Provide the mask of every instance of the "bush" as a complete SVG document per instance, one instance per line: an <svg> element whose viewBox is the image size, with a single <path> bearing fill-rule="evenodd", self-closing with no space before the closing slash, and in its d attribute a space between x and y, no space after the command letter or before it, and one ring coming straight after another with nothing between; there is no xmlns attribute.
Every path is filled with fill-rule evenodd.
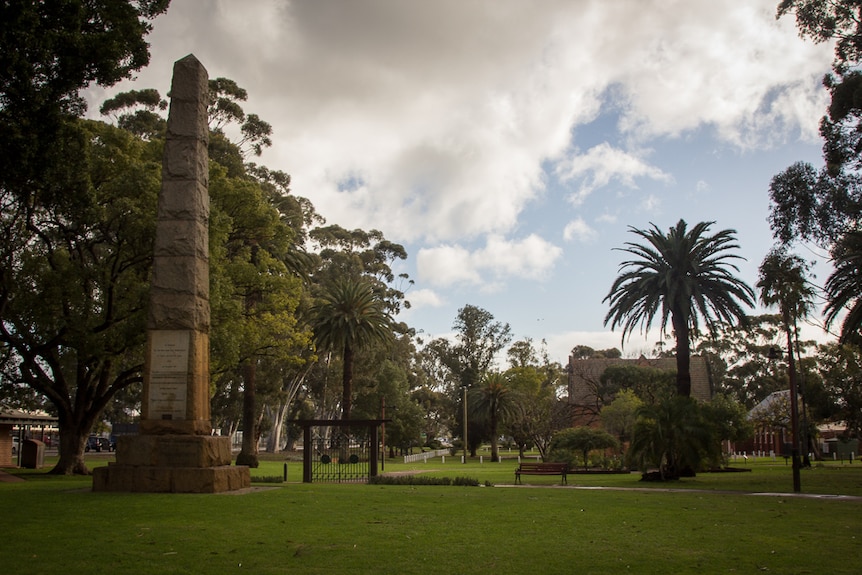
<svg viewBox="0 0 862 575"><path fill-rule="evenodd" d="M590 452L618 447L618 441L614 437L602 430L584 427L566 429L556 433L550 443L549 460L569 463L570 469L574 470L581 466L585 468L591 464L595 465L596 457L590 458ZM598 461L603 462L603 454L597 454ZM600 467L607 469L601 462Z"/></svg>
<svg viewBox="0 0 862 575"><path fill-rule="evenodd" d="M284 483L284 477L279 475L280 476L252 476L250 481L257 483Z"/></svg>
<svg viewBox="0 0 862 575"><path fill-rule="evenodd" d="M446 477L441 478L416 475L393 476L388 475L386 476L377 476L369 478L369 484L378 485L393 485L412 486L416 485L449 486L479 486L479 482L477 479L464 477L457 477L453 479Z"/></svg>
<svg viewBox="0 0 862 575"><path fill-rule="evenodd" d="M427 441L423 447L431 450L435 450L442 449L443 445L441 441L437 439L431 439Z"/></svg>

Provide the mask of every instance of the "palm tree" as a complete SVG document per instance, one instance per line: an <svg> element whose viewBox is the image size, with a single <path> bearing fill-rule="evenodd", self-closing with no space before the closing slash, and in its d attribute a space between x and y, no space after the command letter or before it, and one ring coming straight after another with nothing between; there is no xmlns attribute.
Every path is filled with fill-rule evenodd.
<svg viewBox="0 0 862 575"><path fill-rule="evenodd" d="M370 283L360 280L339 280L327 287L322 297L322 301L311 309L311 325L317 347L342 354L343 363L342 380L343 387L342 404L342 420L350 419L354 357L356 350L375 342L388 342L392 337L392 319L384 309L384 304L374 292Z"/></svg>
<svg viewBox="0 0 862 575"><path fill-rule="evenodd" d="M847 309L847 314L842 324L840 339L841 343L848 343L854 340L858 343L862 343L862 291L862 231L857 230L846 233L837 243L833 251L834 270L828 279L825 286L828 302L825 309L827 326L832 324L843 310Z"/></svg>
<svg viewBox="0 0 862 575"><path fill-rule="evenodd" d="M629 242L620 250L636 256L635 260L624 261L620 266L621 275L616 279L604 300L611 304L604 321L605 326L610 322L612 331L618 325L623 327L623 340L640 324L644 330L649 330L656 315L660 315L661 331L664 335L669 319L676 339L677 395L689 397L691 392L690 359L692 337L696 337L701 319L705 322L710 333L714 335L720 323L744 320L745 314L739 302L754 307L754 291L727 269L739 270L731 261L742 257L728 252L738 247L734 230L724 230L712 235L706 235L713 222L700 222L688 232L686 223L681 219L665 236L653 223L648 231L630 227L630 231L647 241L645 245Z"/></svg>
<svg viewBox="0 0 862 575"><path fill-rule="evenodd" d="M510 392L505 377L499 373L490 373L485 376L479 387L470 390L471 400L471 411L473 415L487 422L491 438L491 462L499 462L498 439L498 431L500 419L508 414L513 405L510 399Z"/></svg>
<svg viewBox="0 0 862 575"><path fill-rule="evenodd" d="M709 427L703 418L698 404L691 398L676 396L664 400L657 404L644 404L636 410L637 420L634 426L629 452L631 460L637 462L638 467L645 475L650 468L658 468L660 480L678 478L683 470L696 470L705 455L710 454L713 442Z"/></svg>
<svg viewBox="0 0 862 575"><path fill-rule="evenodd" d="M808 316L813 307L814 290L806 280L808 265L800 256L788 254L785 248L780 247L772 249L764 259L759 269L759 278L756 286L760 291L760 300L767 306L778 305L785 330L797 331L797 321Z"/></svg>
<svg viewBox="0 0 862 575"><path fill-rule="evenodd" d="M786 336L791 399L791 416L793 443L794 480L798 483L798 451L799 445L797 405L797 380L796 359L800 359L798 328L798 321L805 318L813 308L814 291L806 280L808 266L800 256L790 254L781 246L770 251L764 259L759 269L759 279L756 287L760 289L760 299L767 306L778 305L782 324ZM808 439L805 440L805 460L808 465Z"/></svg>

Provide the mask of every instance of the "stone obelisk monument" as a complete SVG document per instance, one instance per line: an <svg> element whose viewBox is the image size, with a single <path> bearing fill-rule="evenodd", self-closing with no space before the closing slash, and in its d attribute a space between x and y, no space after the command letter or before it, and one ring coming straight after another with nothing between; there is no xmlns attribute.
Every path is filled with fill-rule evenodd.
<svg viewBox="0 0 862 575"><path fill-rule="evenodd" d="M94 470L93 490L101 491L176 492L212 493L235 490L250 486L248 467L231 467L230 438L211 436L209 377L209 335L210 323L208 238L209 216L208 174L208 73L192 54L174 63L158 211L149 308L140 435L118 437L116 463Z"/></svg>

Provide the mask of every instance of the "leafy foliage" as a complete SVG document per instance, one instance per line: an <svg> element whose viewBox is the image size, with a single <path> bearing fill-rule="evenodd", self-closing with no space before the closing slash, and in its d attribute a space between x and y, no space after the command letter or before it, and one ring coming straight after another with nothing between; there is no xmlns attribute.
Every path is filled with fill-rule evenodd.
<svg viewBox="0 0 862 575"><path fill-rule="evenodd" d="M829 301L825 309L827 325L832 324L844 310L848 311L841 325L841 343L854 342L858 345L862 345L862 231L856 231L845 234L837 244L833 253L834 270L826 282L825 289Z"/></svg>
<svg viewBox="0 0 862 575"><path fill-rule="evenodd" d="M660 478L664 480L678 478L684 470L698 470L706 454L710 453L717 447L713 444L709 426L705 423L698 404L688 397L676 396L657 404L643 406L637 410L637 417L629 450L629 457L644 473L654 468L658 470Z"/></svg>
<svg viewBox="0 0 862 575"><path fill-rule="evenodd" d="M847 427L847 437L862 438L862 349L854 345L843 345L834 343L820 347L818 361L823 377L824 390L829 396L829 412L825 413L831 420L844 422Z"/></svg>
<svg viewBox="0 0 862 575"><path fill-rule="evenodd" d="M0 8L0 70L0 126L4 135L0 140L0 187L26 205L35 195L44 206L61 201L69 189L57 176L73 181L81 175L77 153L69 154L68 143L79 132L67 122L73 117L82 115L86 105L78 91L91 84L111 86L149 63L148 45L144 38L151 29L150 20L167 10L169 0L119 0L112 2L92 2L84 0L69 0L62 2L27 1L3 2Z"/></svg>
<svg viewBox="0 0 862 575"><path fill-rule="evenodd" d="M603 428L614 435L622 442L628 441L631 437L636 418L637 410L645 403L631 390L622 390L612 402L603 407L600 413L601 424Z"/></svg>
<svg viewBox="0 0 862 575"><path fill-rule="evenodd" d="M572 419L572 410L567 400L561 397L563 388L566 384L564 371L558 363L550 361L546 352L541 352L541 361L521 367L513 367L505 372L511 396L511 404L504 421L504 427L518 446L520 455L523 456L528 446L535 445L543 459L547 460L549 445L555 433L570 426Z"/></svg>
<svg viewBox="0 0 862 575"><path fill-rule="evenodd" d="M627 364L610 364L604 371L600 377L600 387L597 391L599 398L605 403L612 401L620 392L631 391L643 403L657 403L667 398L675 392L675 385L676 373L672 370Z"/></svg>
<svg viewBox="0 0 862 575"><path fill-rule="evenodd" d="M3 367L5 380L27 386L48 399L60 420L61 459L55 468L57 473L86 473L81 455L87 434L104 408L118 392L141 380L142 353L145 331L145 313L153 248L156 205L161 171L160 146L135 139L130 134L99 122L79 121L74 124L84 146L76 152L87 169L81 174L85 187L71 202L59 205L26 206L16 202L11 192L3 191L2 229L5 237L0 292L0 340L8 351Z"/></svg>
<svg viewBox="0 0 862 575"><path fill-rule="evenodd" d="M856 230L862 218L862 181L859 176L862 165L862 74L858 69L862 46L862 20L859 3L855 0L840 0L825 2L818 0L782 0L777 11L777 17L794 14L800 35L816 42L835 41L835 55L831 73L824 78L824 85L830 93L831 101L820 125L825 165L819 172L808 163L797 162L774 177L770 185L771 210L770 221L774 236L785 245L798 240L813 241L828 249L845 233Z"/></svg>
<svg viewBox="0 0 862 575"><path fill-rule="evenodd" d="M462 389L472 390L488 372L497 354L503 350L511 340L511 330L509 325L494 320L494 316L488 311L473 305L466 305L459 310L453 325L456 334L454 343L442 338L435 339L428 343L425 349L431 359L430 366L446 380L449 385L447 390L456 409L454 420L457 429L463 429L464 400ZM482 440L487 439L487 429L477 421L472 421L468 418L468 435L469 448L473 454Z"/></svg>
<svg viewBox="0 0 862 575"><path fill-rule="evenodd" d="M513 406L513 400L506 377L499 373L490 373L485 376L480 384L469 391L469 411L473 417L485 422L488 427L487 432L490 438L491 452L491 462L499 462L499 452L498 447L500 422L512 412Z"/></svg>
<svg viewBox="0 0 862 575"><path fill-rule="evenodd" d="M577 427L559 431L551 441L549 459L553 461L572 463L574 459L571 454L576 453L582 454L583 469L587 470L589 461L588 456L590 452L597 450L613 449L619 447L619 441L612 435L603 430L587 427Z"/></svg>

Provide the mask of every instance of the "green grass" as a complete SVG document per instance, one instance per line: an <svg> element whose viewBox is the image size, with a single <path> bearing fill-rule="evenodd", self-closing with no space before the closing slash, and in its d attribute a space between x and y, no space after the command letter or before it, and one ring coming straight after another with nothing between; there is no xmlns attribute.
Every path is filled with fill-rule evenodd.
<svg viewBox="0 0 862 575"><path fill-rule="evenodd" d="M299 462L288 462L289 484L257 483L259 489L247 494L195 495L92 493L90 478L49 477L42 472L25 472L26 483L0 483L3 530L0 565L4 575L39 573L48 574L277 573L476 574L483 573L602 574L809 573L854 574L860 572L859 535L862 524L862 502L850 499L749 495L747 491L790 492L790 470L782 464L754 464L752 473L708 474L666 485L640 483L635 475L570 476L570 485L645 488L621 490L510 488L515 462L462 464L451 458L415 464L386 462L386 471L425 471L434 476L470 476L500 487L462 487L301 484ZM802 470L803 491L862 496L862 464ZM277 457L251 472L255 478L282 474L284 459ZM559 478L531 477L524 481L534 486L559 484ZM105 463L107 458L88 458L93 465ZM705 491L664 491L668 488Z"/></svg>

